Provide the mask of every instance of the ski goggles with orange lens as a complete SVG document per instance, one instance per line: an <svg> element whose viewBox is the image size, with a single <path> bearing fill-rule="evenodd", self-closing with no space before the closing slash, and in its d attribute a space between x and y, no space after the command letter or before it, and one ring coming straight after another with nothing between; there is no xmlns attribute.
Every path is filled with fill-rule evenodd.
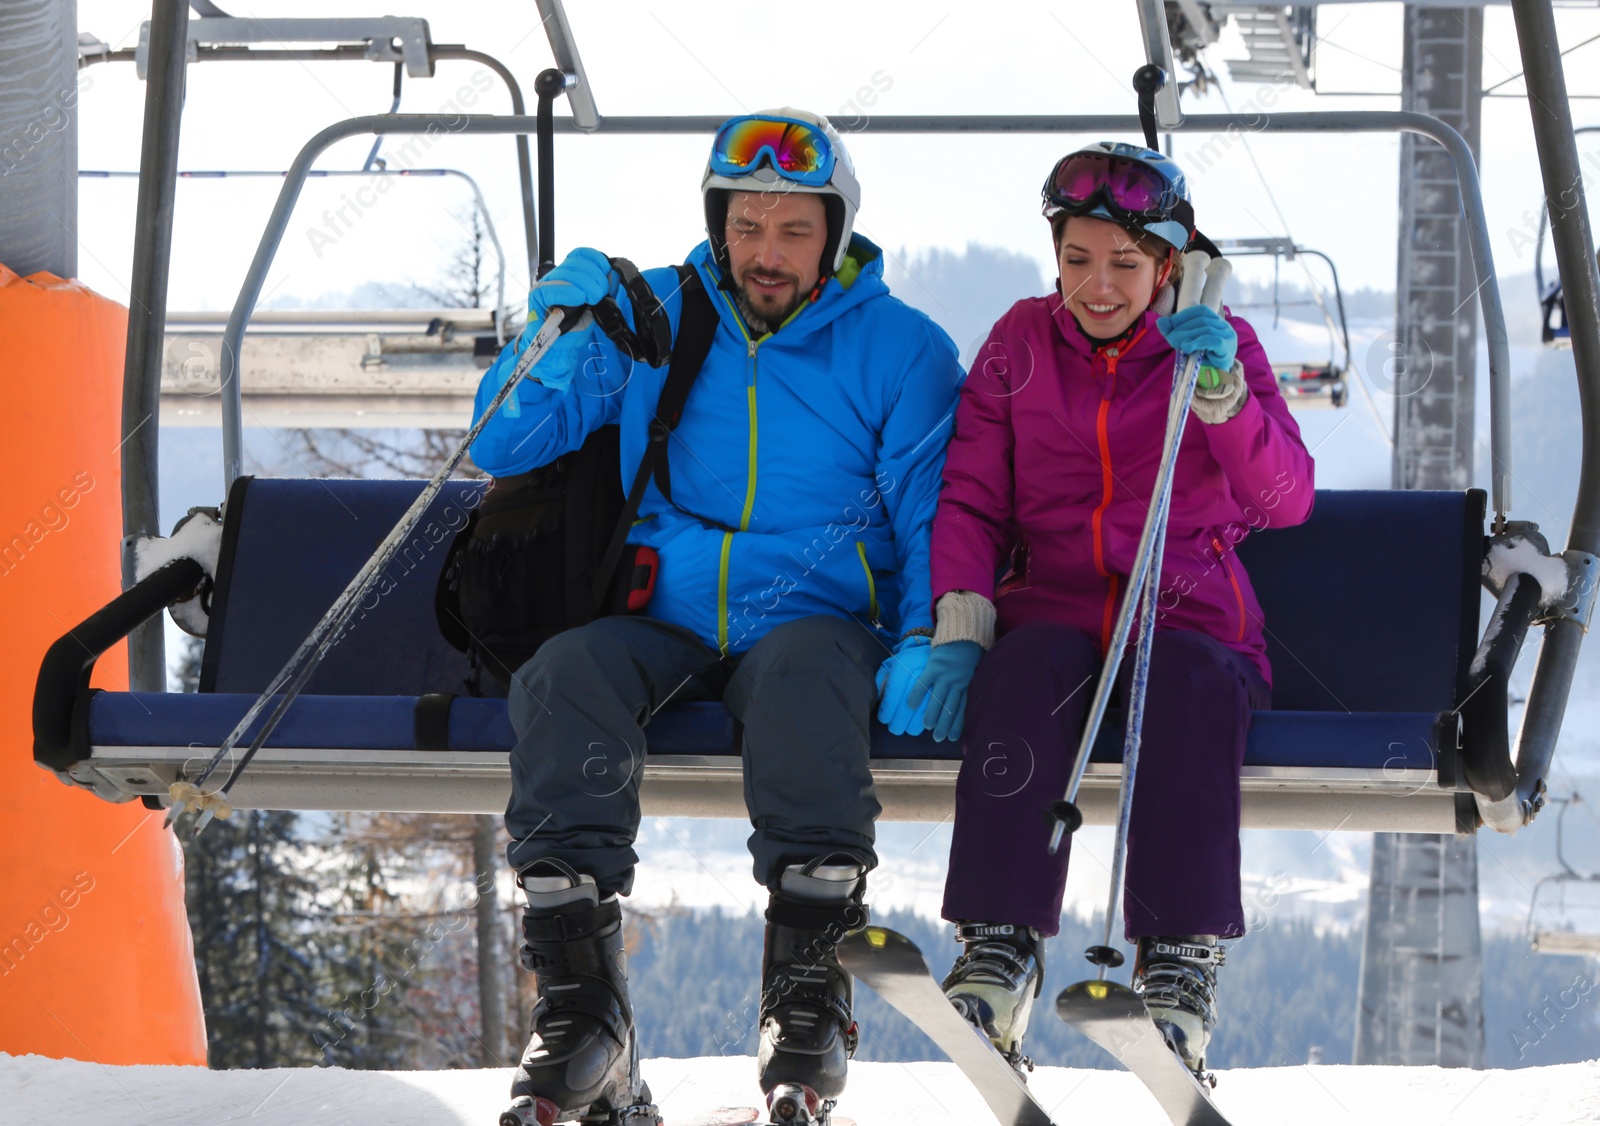
<svg viewBox="0 0 1600 1126"><path fill-rule="evenodd" d="M781 117L746 116L729 120L719 129L714 140L710 163L716 174L732 177L747 175L759 168L764 158L779 175L793 182L810 186L828 184L833 172L836 158L832 145L823 130L807 122Z"/></svg>

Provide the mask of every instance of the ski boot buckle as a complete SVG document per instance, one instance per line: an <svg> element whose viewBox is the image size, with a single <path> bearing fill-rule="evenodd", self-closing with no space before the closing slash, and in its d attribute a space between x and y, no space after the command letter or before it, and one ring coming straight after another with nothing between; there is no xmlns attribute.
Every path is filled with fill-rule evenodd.
<svg viewBox="0 0 1600 1126"><path fill-rule="evenodd" d="M499 1119L499 1126L553 1126L560 1112L560 1107L553 1102L544 1098L524 1095L514 1099L510 1108L503 1112Z"/></svg>
<svg viewBox="0 0 1600 1126"><path fill-rule="evenodd" d="M639 1102L619 1110L605 1111L597 1115L586 1114L574 1120L560 1118L561 1110L554 1102L541 1097L519 1096L499 1120L499 1126L554 1126L559 1121L576 1121L587 1126L664 1126L656 1104L646 1102Z"/></svg>
<svg viewBox="0 0 1600 1126"><path fill-rule="evenodd" d="M777 1086L767 1095L771 1126L830 1126L834 1101L821 1099L811 1088L798 1083L785 1083Z"/></svg>
<svg viewBox="0 0 1600 1126"><path fill-rule="evenodd" d="M655 1104L647 1102L640 1102L615 1112L603 1120L604 1126L663 1126L663 1121Z"/></svg>

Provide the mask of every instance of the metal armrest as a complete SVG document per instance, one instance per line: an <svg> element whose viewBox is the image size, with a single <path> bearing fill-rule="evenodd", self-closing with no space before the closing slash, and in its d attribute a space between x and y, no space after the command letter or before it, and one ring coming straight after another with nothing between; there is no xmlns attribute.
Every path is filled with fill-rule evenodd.
<svg viewBox="0 0 1600 1126"><path fill-rule="evenodd" d="M1515 792L1519 774L1513 759L1509 729L1509 679L1541 599L1541 585L1529 575L1518 574L1504 586L1469 671L1469 692L1458 710L1463 722L1461 754L1462 776L1472 790L1495 802Z"/></svg>
<svg viewBox="0 0 1600 1126"><path fill-rule="evenodd" d="M36 763L61 773L88 755L87 743L74 739L74 720L81 700L86 699L95 662L108 649L173 602L191 596L206 575L200 563L186 558L171 562L126 591L59 638L48 649L42 661L36 685L33 708L34 756Z"/></svg>

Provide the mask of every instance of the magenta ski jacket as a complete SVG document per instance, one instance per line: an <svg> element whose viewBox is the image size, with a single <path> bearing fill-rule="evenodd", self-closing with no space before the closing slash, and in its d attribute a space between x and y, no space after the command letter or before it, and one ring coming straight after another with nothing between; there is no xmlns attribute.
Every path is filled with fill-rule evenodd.
<svg viewBox="0 0 1600 1126"><path fill-rule="evenodd" d="M995 601L998 635L1036 617L1079 627L1107 647L1153 491L1165 429L1175 355L1149 310L1121 342L1097 347L1056 295L1020 300L995 324L964 385L944 469L932 540L932 598L953 590L972 590ZM1295 525L1307 519L1313 505L1313 465L1252 327L1223 310L1239 337L1238 353L1251 392L1239 415L1213 426L1190 416L1179 449L1160 587L1159 627L1201 631L1249 657L1270 685L1263 615L1235 548L1254 529Z"/></svg>

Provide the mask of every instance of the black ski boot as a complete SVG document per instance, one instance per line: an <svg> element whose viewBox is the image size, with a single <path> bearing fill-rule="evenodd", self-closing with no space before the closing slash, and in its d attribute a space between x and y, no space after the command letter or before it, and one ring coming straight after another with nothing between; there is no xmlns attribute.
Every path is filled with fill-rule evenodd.
<svg viewBox="0 0 1600 1126"><path fill-rule="evenodd" d="M1007 924L984 924L965 922L957 924L956 937L966 947L941 985L947 997L963 1017L984 1033L1019 1074L1032 1069L1032 1063L1022 1052L1022 1042L1028 1026L1032 1005L1043 988L1044 960L1041 937L1031 928Z"/></svg>
<svg viewBox="0 0 1600 1126"><path fill-rule="evenodd" d="M1225 963L1225 951L1215 935L1139 938L1131 988L1143 996L1149 1015L1187 1067L1202 1081L1215 1085L1205 1066L1205 1050L1217 1022L1216 969Z"/></svg>
<svg viewBox="0 0 1600 1126"><path fill-rule="evenodd" d="M867 925L867 912L861 901L864 884L862 867L854 864L825 866L815 863L787 868L767 908L760 1010L759 1082L770 1112L770 1121L785 1126L827 1125L833 1105L845 1087L848 1060L857 1048L857 1030L852 1014L852 980L837 962L836 945L845 935Z"/></svg>
<svg viewBox="0 0 1600 1126"><path fill-rule="evenodd" d="M518 876L530 902L524 913L521 959L524 967L536 974L538 999L532 1013L532 1037L513 1078L511 1107L500 1117L500 1126L544 1126L576 1120L613 1126L660 1126L660 1118L638 1073L638 1051L628 993L620 907L614 895L601 903L592 877L581 876L561 862L545 860Z"/></svg>

